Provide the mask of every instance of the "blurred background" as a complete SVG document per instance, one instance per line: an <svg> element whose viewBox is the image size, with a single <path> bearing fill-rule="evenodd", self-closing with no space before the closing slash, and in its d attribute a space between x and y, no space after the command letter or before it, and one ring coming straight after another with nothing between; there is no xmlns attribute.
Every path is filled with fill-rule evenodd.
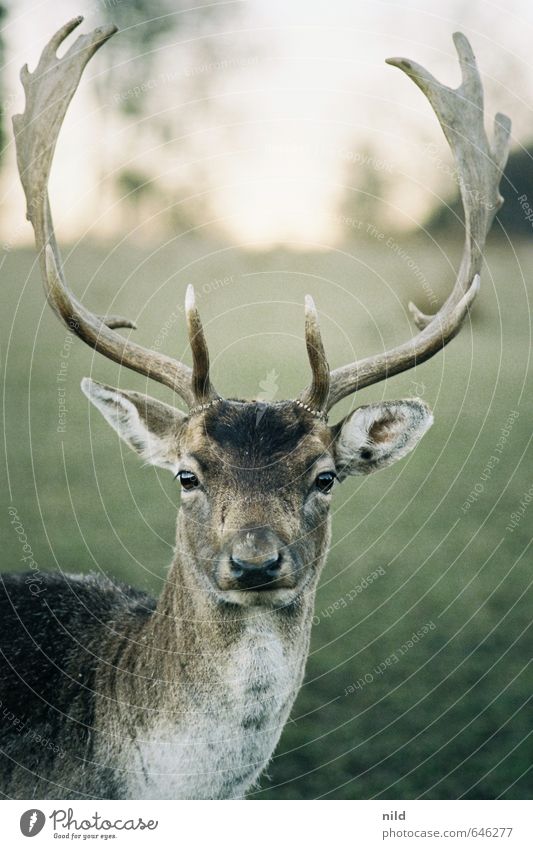
<svg viewBox="0 0 533 849"><path fill-rule="evenodd" d="M485 86L487 127L498 109L513 120L512 151L501 188L506 201L489 238L480 296L458 339L431 361L347 400L337 407L338 417L359 403L418 394L435 409L435 425L409 459L375 476L347 481L334 497L334 543L318 594L312 646L305 683L274 759L253 798L529 798L532 790L531 528L533 489L531 462L530 292L533 273L533 64L533 7L526 1L507 2L315 0L227 0L206 4L165 0L62 0L50 2L0 2L0 272L2 299L0 352L3 371L3 571L25 568L6 508L15 505L39 568L81 572L96 570L159 594L172 557L177 487L163 472L141 466L82 396L78 384L83 375L171 400L165 390L98 357L67 333L45 306L15 162L10 116L24 109L18 71L26 61L32 69L46 40L71 16L85 14L84 30L114 20L121 31L92 59L67 116L56 152L50 199L71 287L95 313L119 312L136 320L138 341L189 362L182 306L186 284L194 282L212 354L214 380L221 393L241 397L292 398L308 380L303 334L303 296L315 296L332 367L392 347L414 333L406 306L411 298L424 312L435 312L450 291L462 251L462 222L451 156L432 110L413 83L383 60L393 54L415 59L450 86L460 82L451 33L460 28L472 41Z"/></svg>

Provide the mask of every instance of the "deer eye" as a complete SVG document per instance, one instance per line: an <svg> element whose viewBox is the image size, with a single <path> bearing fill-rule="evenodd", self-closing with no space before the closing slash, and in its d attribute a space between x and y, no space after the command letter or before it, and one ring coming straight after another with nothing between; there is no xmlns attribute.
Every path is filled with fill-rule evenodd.
<svg viewBox="0 0 533 849"><path fill-rule="evenodd" d="M331 490L336 479L336 476L334 472L322 472L316 477L315 484L317 488L321 493L328 494Z"/></svg>
<svg viewBox="0 0 533 849"><path fill-rule="evenodd" d="M189 491L199 486L199 481L196 475L189 471L184 470L179 472L176 476L179 480L183 489Z"/></svg>

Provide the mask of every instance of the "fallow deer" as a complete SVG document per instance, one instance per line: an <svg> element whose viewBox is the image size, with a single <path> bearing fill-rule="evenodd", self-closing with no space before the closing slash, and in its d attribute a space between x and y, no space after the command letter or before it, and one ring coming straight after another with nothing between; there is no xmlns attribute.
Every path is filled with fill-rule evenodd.
<svg viewBox="0 0 533 849"><path fill-rule="evenodd" d="M312 376L310 384L296 399L268 403L222 398L210 381L208 350L191 286L186 293L186 312L193 367L145 348L116 331L134 325L124 317L94 315L67 289L51 217L47 188L54 150L64 116L89 59L116 31L112 25L79 37L60 59L55 52L83 19L77 18L61 28L47 44L33 74L24 66L21 75L26 97L25 113L14 117L18 163L48 302L63 322L97 352L168 387L188 405L187 413L138 392L119 390L85 378L81 389L120 436L144 461L170 470L181 486L174 559L159 600L100 575L46 574L46 593L31 595L23 574L4 574L0 606L1 792L11 798L240 798L254 786L272 755L301 684L308 650L315 592L330 542L330 501L333 488L350 475L367 474L386 467L411 451L433 422L427 405L416 398L364 405L329 427L327 414L342 398L430 359L456 335L478 291L484 242L501 199L498 187L507 156L510 121L497 114L492 144L484 130L482 87L471 46L463 34L453 36L463 77L458 89L447 88L418 64L399 58L387 60L405 72L429 99L453 152L464 209L466 238L463 257L453 290L434 317L409 305L419 333L394 349L329 370L312 298L305 299L305 336Z"/></svg>

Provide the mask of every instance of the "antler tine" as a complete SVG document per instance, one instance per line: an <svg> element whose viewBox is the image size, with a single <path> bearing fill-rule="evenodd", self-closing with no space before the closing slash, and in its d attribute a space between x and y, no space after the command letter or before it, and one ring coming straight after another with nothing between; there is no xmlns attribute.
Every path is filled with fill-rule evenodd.
<svg viewBox="0 0 533 849"><path fill-rule="evenodd" d="M300 402L315 411L326 411L330 385L330 371L322 340L316 307L313 298L309 295L305 295L305 335L307 352L312 372L312 384L297 398Z"/></svg>
<svg viewBox="0 0 533 849"><path fill-rule="evenodd" d="M463 33L455 33L453 37L462 73L462 84L454 90L439 82L422 66L403 58L387 59L388 63L401 69L414 81L428 99L437 117L454 156L465 218L465 246L456 282L448 299L434 316L426 315L410 303L409 307L420 333L407 342L387 352L338 368L332 372L329 407L353 392L408 369L430 358L440 350L457 334L478 290L484 244L495 215L503 202L498 188L507 159L511 124L509 117L498 113L495 117L493 144L488 141L484 126L483 91L472 48Z"/></svg>
<svg viewBox="0 0 533 849"><path fill-rule="evenodd" d="M195 292L193 286L189 285L186 292L185 307L189 338L193 359L192 386L196 401L203 402L215 399L219 397L210 381L209 372L209 355L202 324L196 304Z"/></svg>
<svg viewBox="0 0 533 849"><path fill-rule="evenodd" d="M65 324L84 341L103 355L172 389L191 407L196 401L192 383L193 372L189 367L178 361L134 343L115 332L115 327L135 328L134 322L120 316L98 316L86 309L69 290L65 282L59 248L55 237L48 196L48 182L57 140L68 106L77 89L84 69L93 55L118 29L113 25L98 28L88 34L80 35L63 56L58 59L56 52L67 36L84 20L80 16L66 23L50 40L43 50L35 71L30 74L26 65L22 68L21 77L26 96L25 113L13 117L18 167L27 202L27 217L33 225L45 291L50 305Z"/></svg>

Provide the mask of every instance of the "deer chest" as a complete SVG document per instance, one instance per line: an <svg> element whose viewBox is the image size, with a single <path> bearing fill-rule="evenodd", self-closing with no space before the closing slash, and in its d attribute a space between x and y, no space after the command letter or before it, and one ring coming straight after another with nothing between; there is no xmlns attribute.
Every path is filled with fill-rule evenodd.
<svg viewBox="0 0 533 849"><path fill-rule="evenodd" d="M225 799L242 797L257 779L271 757L291 708L301 680L304 664L296 657L288 655L279 638L270 632L258 638L257 634L249 634L233 648L223 664L213 668L211 675L200 675L198 681L184 693L178 722L167 722L162 711L152 731L135 741L130 759L128 797L133 798L192 798Z"/></svg>

